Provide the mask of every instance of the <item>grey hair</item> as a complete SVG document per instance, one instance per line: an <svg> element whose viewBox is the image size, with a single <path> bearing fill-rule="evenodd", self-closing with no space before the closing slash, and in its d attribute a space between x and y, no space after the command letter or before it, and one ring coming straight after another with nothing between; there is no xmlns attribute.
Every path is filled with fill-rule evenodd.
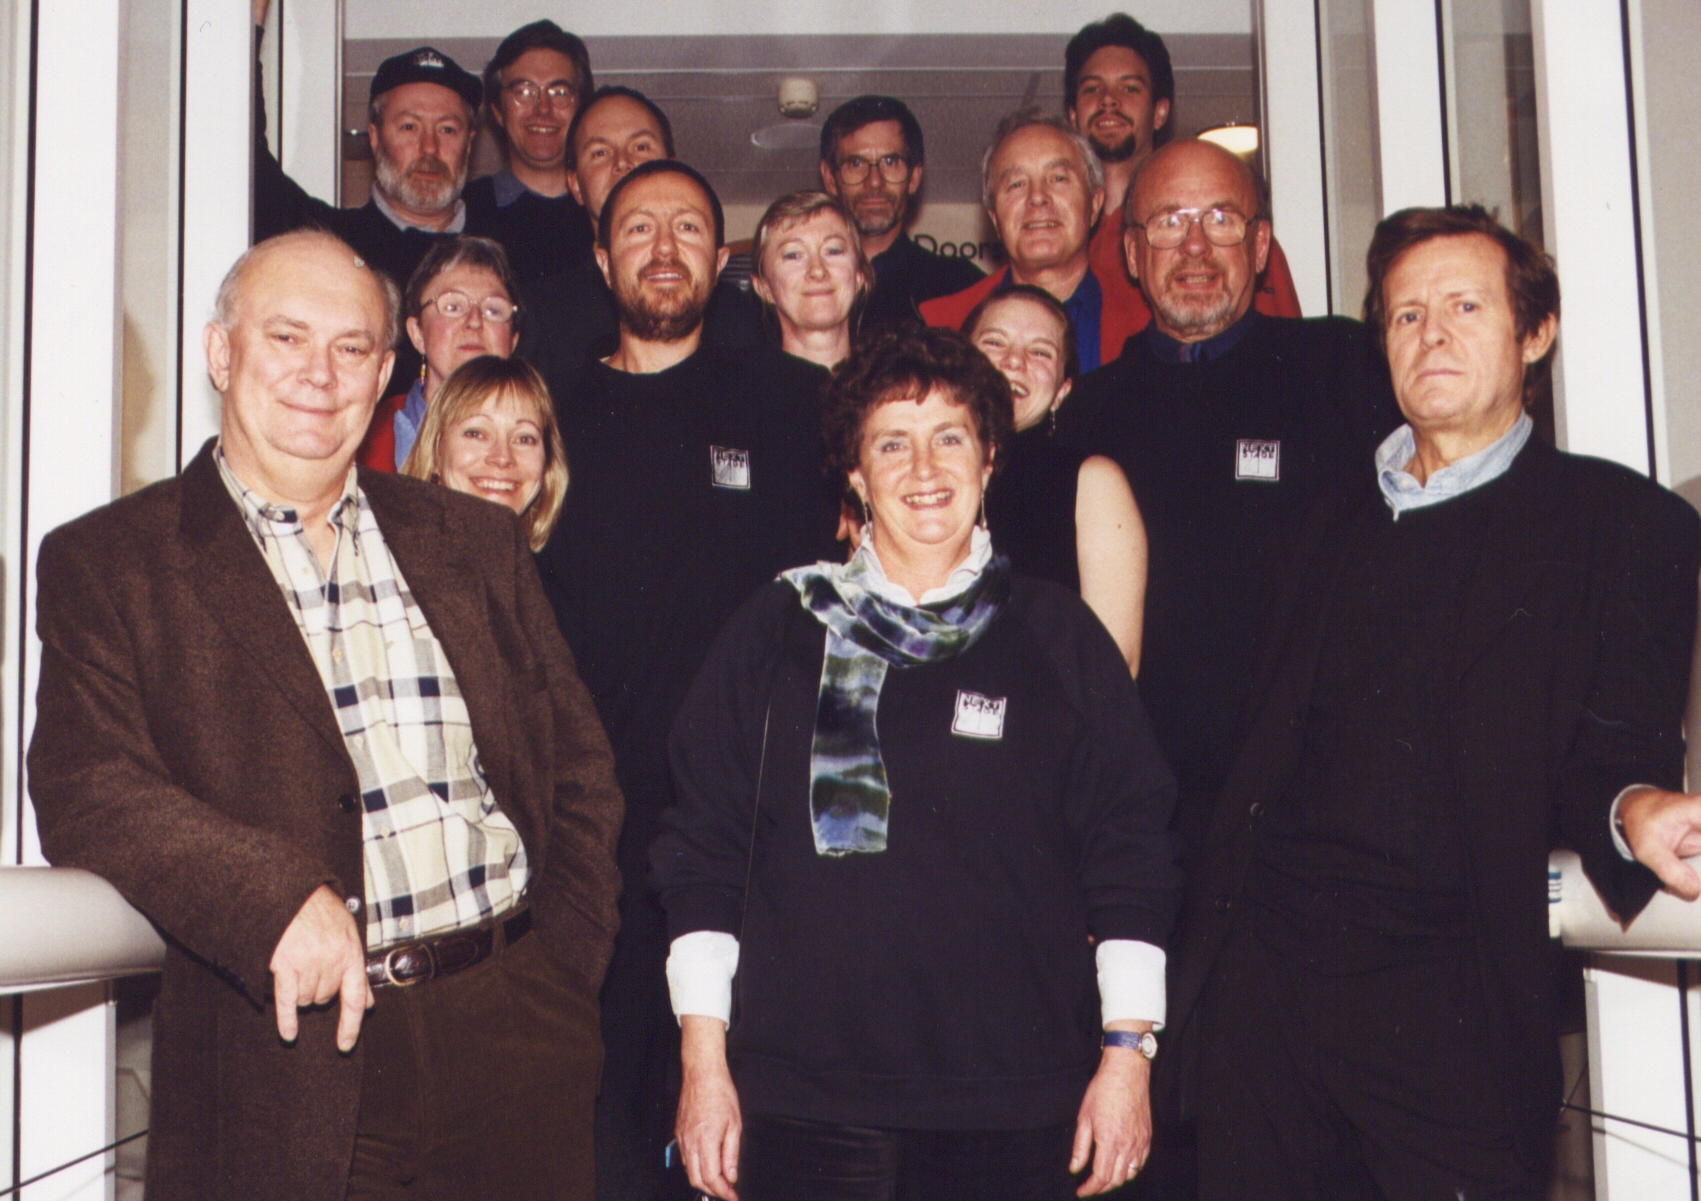
<svg viewBox="0 0 1701 1201"><path fill-rule="evenodd" d="M1028 107L1008 114L1000 120L982 157L981 170L983 184L982 203L989 212L994 209L992 180L990 175L993 159L1004 142L1023 129L1036 126L1048 128L1064 136L1074 147L1083 164L1090 191L1102 191L1105 186L1104 169L1090 143L1061 117L1044 115L1037 107Z"/></svg>
<svg viewBox="0 0 1701 1201"><path fill-rule="evenodd" d="M356 265L368 271L379 289L384 301L385 315L383 348L394 348L401 334L401 296L399 288L387 273L370 265L344 241L328 231L313 229L293 231L267 238L244 251L235 261L222 279L215 296L213 320L227 331L235 326L242 293L242 281L251 262L260 252L276 248L288 240L317 239L329 240L346 251Z"/></svg>

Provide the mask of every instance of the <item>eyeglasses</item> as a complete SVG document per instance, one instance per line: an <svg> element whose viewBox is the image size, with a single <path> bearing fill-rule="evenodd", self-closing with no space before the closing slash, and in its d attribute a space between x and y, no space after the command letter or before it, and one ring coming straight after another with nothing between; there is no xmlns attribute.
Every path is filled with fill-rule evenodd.
<svg viewBox="0 0 1701 1201"><path fill-rule="evenodd" d="M462 320L476 307L470 297L459 291L450 290L424 301L423 305L435 305L442 316L451 320ZM484 320L498 324L510 322L519 307L508 300L497 296L489 296L476 305Z"/></svg>
<svg viewBox="0 0 1701 1201"><path fill-rule="evenodd" d="M868 177L871 169L877 166L882 180L891 183L899 183L905 181L911 173L911 165L906 156L899 154L889 154L872 161L860 156L849 156L839 161L836 171L842 181L848 184L859 184Z"/></svg>
<svg viewBox="0 0 1701 1201"><path fill-rule="evenodd" d="M1134 223L1136 228L1144 229L1148 245L1154 249L1169 249L1181 245L1186 239L1192 224L1198 223L1207 241L1213 245L1226 247L1242 244L1251 224L1260 218L1246 216L1235 210L1223 208L1187 208L1166 211L1154 215L1145 223Z"/></svg>
<svg viewBox="0 0 1701 1201"><path fill-rule="evenodd" d="M544 86L530 80L521 79L505 85L505 90L523 105L535 106L542 95L546 95L554 105L564 105L575 97L575 90L570 83L559 81Z"/></svg>

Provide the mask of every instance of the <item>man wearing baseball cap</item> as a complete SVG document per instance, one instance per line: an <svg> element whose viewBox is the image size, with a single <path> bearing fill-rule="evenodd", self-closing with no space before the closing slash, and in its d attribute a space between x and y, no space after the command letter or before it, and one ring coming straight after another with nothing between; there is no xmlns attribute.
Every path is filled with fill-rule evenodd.
<svg viewBox="0 0 1701 1201"><path fill-rule="evenodd" d="M421 46L386 59L374 74L370 89L368 134L376 166L371 196L365 205L344 210L313 197L286 175L264 140L264 108L258 109L255 152L254 233L256 241L306 225L327 229L349 243L366 263L387 273L401 287L433 243L444 236L491 231L469 228L463 196L482 94L481 80L434 47ZM405 379L418 370L418 359L404 341L398 348L396 378Z"/></svg>

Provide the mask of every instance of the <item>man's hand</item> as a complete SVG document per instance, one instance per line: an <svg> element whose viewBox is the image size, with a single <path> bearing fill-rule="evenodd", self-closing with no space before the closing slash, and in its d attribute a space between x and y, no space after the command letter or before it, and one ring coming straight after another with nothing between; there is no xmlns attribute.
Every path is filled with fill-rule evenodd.
<svg viewBox="0 0 1701 1201"><path fill-rule="evenodd" d="M1701 854L1701 795L1685 794L1650 788L1645 788L1627 794L1619 803L1618 814L1626 841L1634 857L1655 873L1669 891L1685 900L1693 901L1701 896L1701 876L1684 860Z"/></svg>
<svg viewBox="0 0 1701 1201"><path fill-rule="evenodd" d="M1150 1098L1150 1062L1137 1050L1107 1046L1101 1053L1101 1064L1087 1088L1080 1108L1069 1171L1073 1174L1083 1170L1091 1159L1093 1172L1077 1191L1077 1196L1085 1197L1118 1188L1136 1175L1149 1154L1152 1134ZM1150 1029L1149 1024L1139 1023L1138 1029ZM1123 1028L1125 1024L1117 1021L1112 1028ZM1135 1023L1126 1023L1128 1029L1136 1028Z"/></svg>
<svg viewBox="0 0 1701 1201"><path fill-rule="evenodd" d="M742 1121L736 1090L729 1071L725 1053L725 1025L718 1018L696 1015L681 1015L683 1076L676 1126L679 1150L692 1187L722 1201L738 1201L734 1186L738 1177Z"/></svg>
<svg viewBox="0 0 1701 1201"><path fill-rule="evenodd" d="M366 977L364 941L341 897L327 885L321 885L311 894L283 933L269 963L273 976L277 1028L281 1039L291 1043L298 1037L298 1007L324 1004L340 996L336 1046L345 1053L354 1047L365 1011L375 1001Z"/></svg>

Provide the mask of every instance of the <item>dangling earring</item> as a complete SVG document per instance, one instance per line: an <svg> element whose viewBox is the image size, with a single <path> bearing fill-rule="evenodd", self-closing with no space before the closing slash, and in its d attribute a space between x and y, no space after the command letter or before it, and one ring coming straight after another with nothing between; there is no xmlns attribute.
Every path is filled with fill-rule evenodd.
<svg viewBox="0 0 1701 1201"><path fill-rule="evenodd" d="M423 386L427 378L428 363L422 358L419 377L420 382Z"/></svg>
<svg viewBox="0 0 1701 1201"><path fill-rule="evenodd" d="M988 530L988 525L986 513L986 491L984 487L980 501L980 507L978 523L981 529Z"/></svg>
<svg viewBox="0 0 1701 1201"><path fill-rule="evenodd" d="M1048 410L1048 420L1047 437L1055 437L1057 429L1057 408L1054 406Z"/></svg>

